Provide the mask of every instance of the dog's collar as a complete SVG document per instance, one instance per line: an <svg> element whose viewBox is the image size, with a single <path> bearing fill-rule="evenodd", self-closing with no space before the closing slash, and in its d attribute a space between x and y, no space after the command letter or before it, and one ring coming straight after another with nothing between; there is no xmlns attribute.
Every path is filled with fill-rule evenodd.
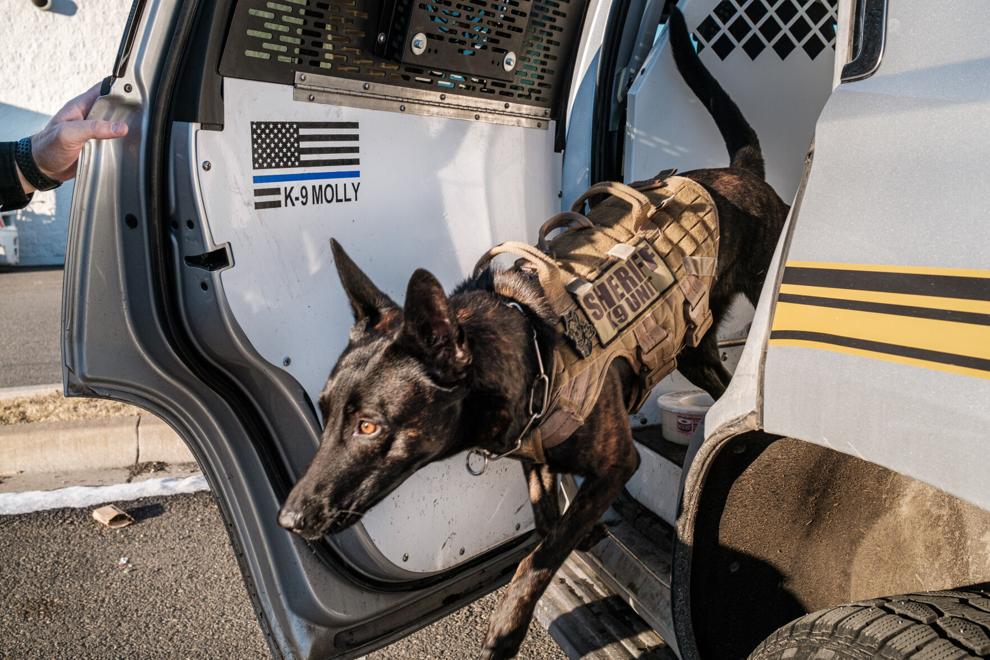
<svg viewBox="0 0 990 660"><path fill-rule="evenodd" d="M466 456L466 468L472 475L479 476L484 473L489 462L495 461L509 456L520 450L528 434L534 430L534 426L547 412L549 405L551 387L550 378L547 374L537 333L536 326L532 321L522 305L515 301L510 301L505 303L508 307L513 308L529 320L531 325L533 345L537 360L538 373L529 390L528 411L529 419L519 434L513 447L505 452L497 453L484 449L472 449ZM480 469L472 466L472 457L480 457L482 461Z"/></svg>

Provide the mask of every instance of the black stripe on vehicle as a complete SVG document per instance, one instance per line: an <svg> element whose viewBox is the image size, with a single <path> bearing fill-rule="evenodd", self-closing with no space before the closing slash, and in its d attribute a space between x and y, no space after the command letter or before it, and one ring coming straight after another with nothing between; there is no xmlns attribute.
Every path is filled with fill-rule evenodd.
<svg viewBox="0 0 990 660"><path fill-rule="evenodd" d="M282 202L279 200L275 200L273 201L269 201L255 202L254 207L257 210L267 209L274 208L279 208L282 206Z"/></svg>
<svg viewBox="0 0 990 660"><path fill-rule="evenodd" d="M990 372L990 360L986 359L905 346L816 332L785 330L774 330L770 336L770 340L800 340L834 345L944 364L980 370Z"/></svg>
<svg viewBox="0 0 990 660"><path fill-rule="evenodd" d="M359 147L355 146L353 147L303 147L299 148L299 154L302 155L327 154L344 154L359 153Z"/></svg>
<svg viewBox="0 0 990 660"><path fill-rule="evenodd" d="M782 282L786 284L872 291L978 300L990 300L990 278L927 274L916 274L788 266L785 270Z"/></svg>
<svg viewBox="0 0 990 660"><path fill-rule="evenodd" d="M358 122L296 122L298 128L303 129L358 129L359 125Z"/></svg>
<svg viewBox="0 0 990 660"><path fill-rule="evenodd" d="M298 139L300 143L305 142L341 142L345 141L354 142L358 141L358 134L308 134L306 135L299 135Z"/></svg>
<svg viewBox="0 0 990 660"><path fill-rule="evenodd" d="M254 189L254 197L262 196L277 195L281 193L280 188L276 187L272 188L258 188Z"/></svg>
<svg viewBox="0 0 990 660"><path fill-rule="evenodd" d="M820 297L785 293L779 295L778 300L782 302L813 306L879 313L979 325L990 325L990 314L985 314L953 310L938 309L873 302L826 298Z"/></svg>
<svg viewBox="0 0 990 660"><path fill-rule="evenodd" d="M301 166L302 167L333 166L350 165L360 165L360 160L355 158L353 159L336 159L314 160L300 160Z"/></svg>

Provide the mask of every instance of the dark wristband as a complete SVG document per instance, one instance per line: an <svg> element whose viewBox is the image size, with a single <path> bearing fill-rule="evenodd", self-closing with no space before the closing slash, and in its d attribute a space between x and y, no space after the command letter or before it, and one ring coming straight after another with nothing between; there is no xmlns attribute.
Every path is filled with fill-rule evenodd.
<svg viewBox="0 0 990 660"><path fill-rule="evenodd" d="M37 165L33 157L31 138L27 136L18 142L16 147L15 154L16 163L25 179L33 186L40 191L46 191L54 189L60 186L61 182L51 178L44 174Z"/></svg>
<svg viewBox="0 0 990 660"><path fill-rule="evenodd" d="M23 208L30 202L32 195L25 194L18 176L15 161L16 142L0 142L0 211L11 211Z"/></svg>

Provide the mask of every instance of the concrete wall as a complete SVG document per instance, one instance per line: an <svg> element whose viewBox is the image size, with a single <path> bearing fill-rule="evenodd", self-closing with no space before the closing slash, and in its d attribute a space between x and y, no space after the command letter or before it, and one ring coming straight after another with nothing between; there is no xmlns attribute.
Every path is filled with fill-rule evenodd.
<svg viewBox="0 0 990 660"><path fill-rule="evenodd" d="M130 0L52 0L51 10L40 11L28 0L0 0L0 141L16 140L40 129L63 104L109 74L131 4ZM12 216L19 233L21 249L21 265L51 265L64 263L68 220L73 184L67 183L56 191L36 194L30 206Z"/></svg>

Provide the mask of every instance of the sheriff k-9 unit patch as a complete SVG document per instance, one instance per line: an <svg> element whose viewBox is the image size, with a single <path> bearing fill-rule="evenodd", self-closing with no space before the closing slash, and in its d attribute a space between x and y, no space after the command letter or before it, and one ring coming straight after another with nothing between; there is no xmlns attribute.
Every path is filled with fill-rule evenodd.
<svg viewBox="0 0 990 660"><path fill-rule="evenodd" d="M591 282L584 282L574 290L575 300L591 321L602 344L606 345L618 334L629 325L674 283L675 278L653 246L645 241L625 248L625 253L612 265Z"/></svg>
<svg viewBox="0 0 990 660"><path fill-rule="evenodd" d="M254 208L258 210L303 206L347 203L358 201L360 189L360 158L358 122L274 122L251 122L251 132Z"/></svg>

